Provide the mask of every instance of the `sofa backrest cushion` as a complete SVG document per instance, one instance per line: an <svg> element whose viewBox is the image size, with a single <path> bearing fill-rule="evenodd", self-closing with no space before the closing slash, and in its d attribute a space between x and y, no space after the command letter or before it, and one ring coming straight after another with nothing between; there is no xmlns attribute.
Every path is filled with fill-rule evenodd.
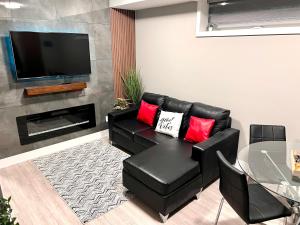
<svg viewBox="0 0 300 225"><path fill-rule="evenodd" d="M188 127L189 121L189 113L192 106L192 103L186 101L182 101L174 98L167 97L163 106L163 110L172 112L183 113L182 123L181 126L179 134L179 137L182 138L184 137Z"/></svg>
<svg viewBox="0 0 300 225"><path fill-rule="evenodd" d="M215 124L213 129L211 132L211 136L218 132L230 127L231 123L231 118L229 117L230 113L230 110L228 110L221 108L208 105L202 103L198 103L196 102L195 104L194 102L190 112L190 116L194 116L202 118L213 119L215 120Z"/></svg>
<svg viewBox="0 0 300 225"><path fill-rule="evenodd" d="M142 101L143 100L148 103L150 104L157 105L161 108L163 106L166 96L161 95L152 93L145 92L142 97Z"/></svg>

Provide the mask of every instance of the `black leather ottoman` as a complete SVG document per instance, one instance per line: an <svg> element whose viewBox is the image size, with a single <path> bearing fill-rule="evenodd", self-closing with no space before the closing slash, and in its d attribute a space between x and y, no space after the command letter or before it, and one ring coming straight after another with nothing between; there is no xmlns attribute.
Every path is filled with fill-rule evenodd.
<svg viewBox="0 0 300 225"><path fill-rule="evenodd" d="M152 208L157 210L163 220L167 219L169 213L173 211L192 198L201 191L202 183L202 176L200 172L199 162L191 159L192 145L179 139L172 139L164 143L153 147L127 159L123 162L124 166L123 175L123 182L124 186L134 193L136 196Z"/></svg>

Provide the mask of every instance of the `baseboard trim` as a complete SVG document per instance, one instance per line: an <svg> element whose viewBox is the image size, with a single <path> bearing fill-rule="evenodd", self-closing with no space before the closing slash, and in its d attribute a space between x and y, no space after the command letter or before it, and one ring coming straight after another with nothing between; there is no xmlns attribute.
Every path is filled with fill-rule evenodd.
<svg viewBox="0 0 300 225"><path fill-rule="evenodd" d="M7 167L20 163L37 158L42 156L47 155L64 150L68 148L71 148L77 145L83 144L97 139L102 138L108 137L108 130L104 130L99 132L98 132L87 135L59 143L41 148L27 152L13 156L6 158L0 160L0 169L3 168Z"/></svg>

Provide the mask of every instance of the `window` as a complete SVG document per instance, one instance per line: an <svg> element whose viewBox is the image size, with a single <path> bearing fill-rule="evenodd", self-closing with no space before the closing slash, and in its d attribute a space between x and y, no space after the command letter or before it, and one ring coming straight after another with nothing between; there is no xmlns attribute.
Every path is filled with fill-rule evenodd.
<svg viewBox="0 0 300 225"><path fill-rule="evenodd" d="M300 0L220 0L199 0L198 6L197 27L197 34L200 36L217 36L244 35L280 34L287 34L300 33Z"/></svg>

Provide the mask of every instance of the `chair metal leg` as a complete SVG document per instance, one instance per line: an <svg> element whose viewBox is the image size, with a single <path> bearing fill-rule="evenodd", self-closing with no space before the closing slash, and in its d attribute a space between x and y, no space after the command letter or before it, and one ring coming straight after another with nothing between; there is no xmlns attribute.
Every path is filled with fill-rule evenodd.
<svg viewBox="0 0 300 225"><path fill-rule="evenodd" d="M167 220L169 216L169 214L165 215L164 215L160 213L159 214L159 215L163 223L165 223Z"/></svg>
<svg viewBox="0 0 300 225"><path fill-rule="evenodd" d="M296 223L294 224L299 225L300 223L300 217L298 217Z"/></svg>
<svg viewBox="0 0 300 225"><path fill-rule="evenodd" d="M220 203L217 216L215 221L215 225L219 224L218 223L219 217L223 206L224 200L224 198L222 198Z"/></svg>
<svg viewBox="0 0 300 225"><path fill-rule="evenodd" d="M287 217L285 217L284 221L284 225L287 225Z"/></svg>
<svg viewBox="0 0 300 225"><path fill-rule="evenodd" d="M294 202L295 203L288 203L292 206L293 212L293 216L292 214L293 219L292 220L292 224L296 224L298 225L300 222L300 211L299 204Z"/></svg>
<svg viewBox="0 0 300 225"><path fill-rule="evenodd" d="M296 214L291 215L293 216L293 224L296 223L297 218Z"/></svg>
<svg viewBox="0 0 300 225"><path fill-rule="evenodd" d="M202 187L199 192L199 193L196 194L196 199L198 200L199 199L203 189Z"/></svg>

